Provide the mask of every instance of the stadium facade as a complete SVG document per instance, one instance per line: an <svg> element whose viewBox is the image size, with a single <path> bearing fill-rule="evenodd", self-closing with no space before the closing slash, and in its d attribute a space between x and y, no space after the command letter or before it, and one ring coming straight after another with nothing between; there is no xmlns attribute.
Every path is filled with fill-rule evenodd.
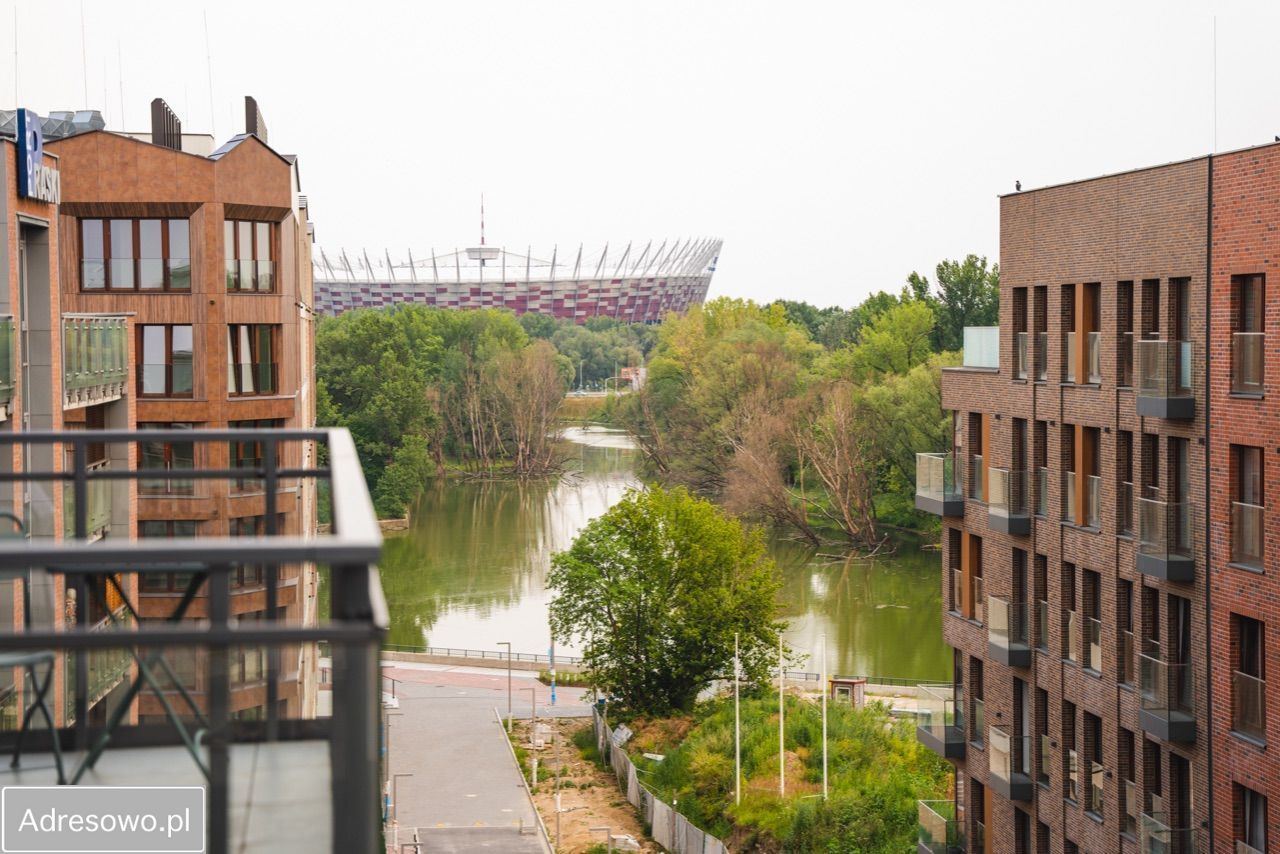
<svg viewBox="0 0 1280 854"><path fill-rule="evenodd" d="M518 314L533 312L583 322L590 317L605 316L632 323L658 323L668 312L682 312L705 299L723 241L710 238L655 242L587 253L580 247L571 255L561 256L555 248L547 257L535 257L530 249L521 255L497 246L480 246L416 259L410 252L404 260L394 260L388 251L371 261L366 251L352 257L342 250L333 258L321 249L314 270L316 307L321 314L335 315L354 308L376 308L409 303L457 309L506 308Z"/></svg>

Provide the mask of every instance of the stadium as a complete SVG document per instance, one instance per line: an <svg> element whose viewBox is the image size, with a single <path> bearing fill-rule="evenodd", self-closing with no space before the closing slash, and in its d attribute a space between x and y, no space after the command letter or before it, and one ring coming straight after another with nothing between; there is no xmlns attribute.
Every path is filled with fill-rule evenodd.
<svg viewBox="0 0 1280 854"><path fill-rule="evenodd" d="M681 312L704 301L723 241L716 239L689 239L610 250L584 252L581 244L575 252L561 256L556 249L539 258L530 250L522 254L486 244L448 253L395 259L386 251L372 260L364 250L350 257L344 249L332 257L322 248L314 262L315 310L327 316L358 308L376 308L409 303L457 309L504 308L519 314L535 312L582 323L589 317L605 316L629 323L657 323L669 312Z"/></svg>

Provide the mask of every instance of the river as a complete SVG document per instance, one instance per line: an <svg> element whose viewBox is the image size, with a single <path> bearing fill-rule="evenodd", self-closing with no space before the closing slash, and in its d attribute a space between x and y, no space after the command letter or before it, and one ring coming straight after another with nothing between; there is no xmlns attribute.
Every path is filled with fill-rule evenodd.
<svg viewBox="0 0 1280 854"><path fill-rule="evenodd" d="M496 650L499 641L510 641L515 652L546 652L550 642L546 618L549 595L544 586L552 553L567 548L578 531L637 484L637 453L627 435L599 427L565 432L575 452L569 473L558 482L524 483L505 481L436 483L417 501L410 530L387 539L380 571L391 614L390 644ZM786 642L810 660L797 666L816 672L820 669L821 636L826 634L829 671L834 674L868 675L925 681L950 679L950 656L941 638L940 566L938 552L918 549L912 542L901 542L892 557L864 560L835 559L781 538L770 545L782 573L784 616L789 620ZM573 647L560 644L557 653L576 654Z"/></svg>

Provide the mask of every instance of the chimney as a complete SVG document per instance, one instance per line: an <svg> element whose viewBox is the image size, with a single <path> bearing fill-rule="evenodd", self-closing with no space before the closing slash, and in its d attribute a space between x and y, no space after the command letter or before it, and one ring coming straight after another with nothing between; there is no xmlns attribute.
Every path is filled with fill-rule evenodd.
<svg viewBox="0 0 1280 854"><path fill-rule="evenodd" d="M182 140L181 121L162 98L155 98L151 103L151 124L152 144L178 151L182 151Z"/></svg>
<svg viewBox="0 0 1280 854"><path fill-rule="evenodd" d="M264 119L256 101L252 96L245 96L246 133L254 135L264 143L268 142L267 128Z"/></svg>

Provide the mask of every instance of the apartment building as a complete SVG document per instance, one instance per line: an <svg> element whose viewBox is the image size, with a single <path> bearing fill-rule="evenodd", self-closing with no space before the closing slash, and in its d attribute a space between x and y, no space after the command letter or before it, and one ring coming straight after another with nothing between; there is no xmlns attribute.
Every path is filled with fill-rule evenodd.
<svg viewBox="0 0 1280 854"><path fill-rule="evenodd" d="M943 408L952 414L952 449L918 457L917 506L943 517L944 637L955 653L953 683L925 688L919 732L922 741L956 764L955 799L920 805L921 851L1018 852L1263 852L1280 831L1274 806L1280 766L1266 760L1266 660L1278 647L1264 625L1276 606L1274 570L1266 561L1265 449L1269 429L1265 367L1267 238L1278 217L1280 146L1267 146L1001 197L1001 303L999 327L966 330L964 364L943 374Z"/></svg>
<svg viewBox="0 0 1280 854"><path fill-rule="evenodd" d="M6 228L0 263L7 276L0 304L0 432L313 427L311 229L295 161L268 146L257 105L247 98L246 130L215 150L194 135L183 135L177 117L157 98L150 135L108 132L95 112L42 121L55 138L40 138L40 117L23 110L13 139L0 140L4 166L0 209ZM88 443L89 471L156 469L155 478L89 481L82 540L315 534L315 488L310 479L284 479L269 493L262 479L217 480L186 476L195 469L306 467L314 462L314 443L290 443L279 460L259 442L197 442ZM244 719L260 718L269 704L289 719L316 715L315 646L300 644L277 649L239 648L232 664L231 713ZM316 624L317 578L310 563L267 568L246 560L232 575L231 615L243 622L275 618L294 625ZM69 655L60 662L53 698L62 725L84 716L94 725L119 701L134 663L125 649L96 655L78 669ZM77 535L71 485L55 481L18 487L0 510L4 532L56 540ZM164 619L185 593L187 576L175 573L138 582L126 574L120 579L143 621ZM102 624L121 598L109 584L80 600L59 576L52 628L82 618L90 626ZM0 459L12 471L71 470L71 450L32 444ZM24 700L20 673L0 673L0 728L14 727ZM200 703L207 677L195 650L171 654L175 675ZM0 610L13 628L26 619L14 581L0 582ZM143 692L129 714L142 724L165 717L159 698ZM41 193L27 192L23 162L34 149L43 160ZM186 613L206 617L208 598L200 593Z"/></svg>

